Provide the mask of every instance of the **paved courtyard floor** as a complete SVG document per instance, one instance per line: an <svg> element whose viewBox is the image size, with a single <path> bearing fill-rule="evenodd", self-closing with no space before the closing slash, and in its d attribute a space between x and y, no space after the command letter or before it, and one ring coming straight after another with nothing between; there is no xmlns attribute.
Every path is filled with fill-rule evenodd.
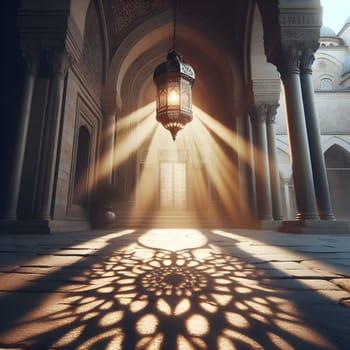
<svg viewBox="0 0 350 350"><path fill-rule="evenodd" d="M86 350L115 349L199 349L208 350L275 349L292 350L333 349L350 350L350 235L307 235L236 229L214 230L173 229L135 230L96 231L42 236L31 235L0 236L0 349L31 349L35 350L62 349Z"/></svg>

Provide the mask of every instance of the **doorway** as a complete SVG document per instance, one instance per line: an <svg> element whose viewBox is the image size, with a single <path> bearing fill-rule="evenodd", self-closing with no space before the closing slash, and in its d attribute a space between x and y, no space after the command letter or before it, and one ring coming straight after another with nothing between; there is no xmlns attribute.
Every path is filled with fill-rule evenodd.
<svg viewBox="0 0 350 350"><path fill-rule="evenodd" d="M184 162L161 162L160 165L160 205L160 209L185 209L187 206L187 164Z"/></svg>

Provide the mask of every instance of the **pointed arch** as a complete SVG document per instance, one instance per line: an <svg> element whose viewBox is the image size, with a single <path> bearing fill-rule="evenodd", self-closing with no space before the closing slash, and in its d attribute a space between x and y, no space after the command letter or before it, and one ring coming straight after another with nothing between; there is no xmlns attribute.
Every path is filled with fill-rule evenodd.
<svg viewBox="0 0 350 350"><path fill-rule="evenodd" d="M325 153L325 159L328 175L330 189L333 202L334 212L337 218L346 219L350 218L350 203L348 199L350 198L350 152L335 142Z"/></svg>
<svg viewBox="0 0 350 350"><path fill-rule="evenodd" d="M323 152L325 152L329 149L334 145L337 145L350 152L350 140L348 137L336 136L332 136L328 138L322 143Z"/></svg>

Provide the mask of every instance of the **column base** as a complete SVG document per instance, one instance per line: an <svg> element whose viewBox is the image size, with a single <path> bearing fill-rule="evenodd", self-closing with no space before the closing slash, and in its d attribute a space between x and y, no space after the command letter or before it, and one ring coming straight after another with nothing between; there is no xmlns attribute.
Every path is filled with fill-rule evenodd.
<svg viewBox="0 0 350 350"><path fill-rule="evenodd" d="M336 220L335 215L331 214L320 214L319 216L321 220L335 221Z"/></svg>
<svg viewBox="0 0 350 350"><path fill-rule="evenodd" d="M296 220L292 221L283 221L281 226L277 227L279 232L294 233L299 233L320 234L324 233L325 234L346 234L350 233L350 221L312 220Z"/></svg>

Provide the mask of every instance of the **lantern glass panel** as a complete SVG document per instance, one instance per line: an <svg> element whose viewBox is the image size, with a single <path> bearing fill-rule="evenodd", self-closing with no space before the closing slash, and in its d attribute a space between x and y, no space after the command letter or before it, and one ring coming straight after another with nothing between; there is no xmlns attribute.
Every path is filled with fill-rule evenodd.
<svg viewBox="0 0 350 350"><path fill-rule="evenodd" d="M166 103L166 90L164 89L160 89L159 92L159 107L160 109L164 107L165 107Z"/></svg>
<svg viewBox="0 0 350 350"><path fill-rule="evenodd" d="M179 94L177 89L170 89L168 95L168 105L171 106L175 106L179 105Z"/></svg>
<svg viewBox="0 0 350 350"><path fill-rule="evenodd" d="M167 100L168 106L175 107L179 105L180 103L179 85L177 81L173 81L168 83Z"/></svg>
<svg viewBox="0 0 350 350"><path fill-rule="evenodd" d="M184 79L181 79L181 109L185 111L190 112L191 110L191 87L190 82Z"/></svg>

